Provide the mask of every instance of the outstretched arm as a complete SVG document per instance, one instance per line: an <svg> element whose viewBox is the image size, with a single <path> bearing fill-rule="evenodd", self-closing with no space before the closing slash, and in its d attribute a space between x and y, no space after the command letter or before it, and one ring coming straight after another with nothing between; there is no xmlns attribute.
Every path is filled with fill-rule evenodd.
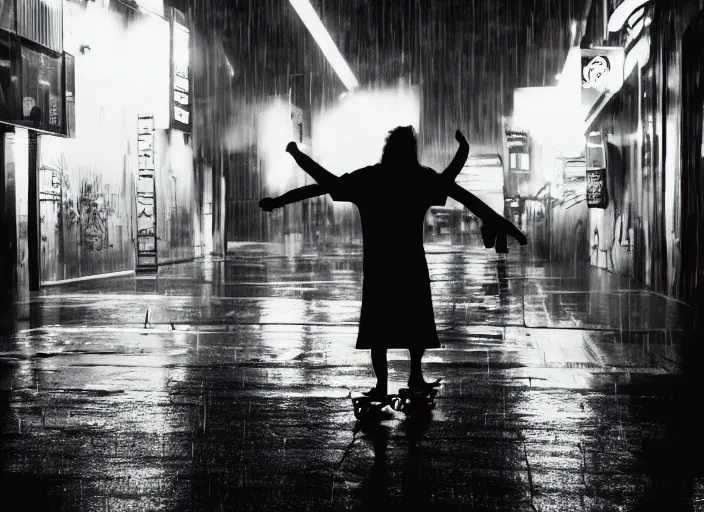
<svg viewBox="0 0 704 512"><path fill-rule="evenodd" d="M325 194L327 193L318 183L305 186L292 190L276 198L263 198L259 203L260 208L268 212L273 210L295 202Z"/></svg>
<svg viewBox="0 0 704 512"><path fill-rule="evenodd" d="M450 182L454 182L455 180L462 170L467 160L469 153L469 144L466 139L459 130L457 130L455 136L460 145L455 156L449 165L441 174L442 177Z"/></svg>
<svg viewBox="0 0 704 512"><path fill-rule="evenodd" d="M291 142L286 146L286 151L289 152L299 166L319 184L327 190L331 190L338 178L338 177L326 170L311 158L299 150L295 142Z"/></svg>
<svg viewBox="0 0 704 512"><path fill-rule="evenodd" d="M447 191L448 195L462 204L471 212L484 222L491 222L494 217L498 215L494 210L469 191L465 189L453 182L448 186Z"/></svg>
<svg viewBox="0 0 704 512"><path fill-rule="evenodd" d="M527 245L527 237L516 226L499 214L470 192L456 184L452 183L448 188L448 195L461 203L481 220L483 224L482 229L482 234L486 248L493 247L494 239L497 239L497 245L505 245L505 236L509 235L516 239L521 245ZM498 252L507 252L503 250Z"/></svg>

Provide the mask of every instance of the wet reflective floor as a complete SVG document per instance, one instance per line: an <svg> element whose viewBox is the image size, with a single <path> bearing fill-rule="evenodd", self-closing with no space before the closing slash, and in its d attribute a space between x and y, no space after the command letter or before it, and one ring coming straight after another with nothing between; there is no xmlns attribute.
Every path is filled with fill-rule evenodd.
<svg viewBox="0 0 704 512"><path fill-rule="evenodd" d="M386 509L410 506L434 509L519 510L696 510L704 495L695 442L683 426L689 417L681 397L682 344L693 322L689 308L618 277L593 269L580 271L535 260L513 247L507 259L478 247L427 246L437 323L442 347L425 355L427 378L444 378L432 416L410 416L387 410L374 421L356 421L349 397L350 391L367 390L375 383L366 352L354 349L361 294L361 253L353 248L287 257L278 245L236 245L226 258L212 258L161 268L157 278L120 277L48 288L5 316L0 358L1 495L6 503L22 503L25 510L159 510ZM395 392L407 379L408 357L402 350L390 352L390 389ZM394 291L388 290L389 322L412 321L393 309Z"/></svg>

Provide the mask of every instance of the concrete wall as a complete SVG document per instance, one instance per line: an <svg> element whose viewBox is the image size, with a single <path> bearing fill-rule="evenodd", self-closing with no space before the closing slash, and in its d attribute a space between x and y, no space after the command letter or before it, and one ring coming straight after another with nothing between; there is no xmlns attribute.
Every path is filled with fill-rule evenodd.
<svg viewBox="0 0 704 512"><path fill-rule="evenodd" d="M620 91L615 95L592 127L593 130L603 129L606 133L609 142L607 180L609 203L606 209L590 209L588 230L591 264L622 275L629 275L644 282L643 269L648 254L645 244L645 230L649 224L644 225L641 206L643 177L638 139L633 135L638 133L639 121L638 95L639 91L639 71L635 71L626 79Z"/></svg>
<svg viewBox="0 0 704 512"><path fill-rule="evenodd" d="M197 199L199 194L199 181L193 171L193 151L187 136L180 130L161 130L156 133L155 142L157 150L155 155L156 165L155 179L157 194L157 239L158 259L160 264L191 259L202 254L200 244L196 242L201 229L200 203Z"/></svg>
<svg viewBox="0 0 704 512"><path fill-rule="evenodd" d="M663 194L665 251L664 258L667 263L667 273L664 288L668 294L690 301L692 293L691 284L696 281L695 275L704 273L704 264L695 262L691 255L700 253L698 237L687 237L688 231L685 226L699 225L704 228L698 208L688 211L686 194L701 198L703 191L686 180L695 174L694 169L696 162L691 159L686 149L698 151L701 159L701 147L693 140L694 130L683 127L683 103L687 103L688 113L697 116L693 124L702 127L702 110L692 105L691 101L701 101L701 96L691 95L685 99L683 88L683 76L693 77L692 69L683 69L683 35L697 17L702 18L701 10L704 6L702 0L687 0L675 3L664 0L657 0L656 5L657 11L653 28L661 35L653 40L652 57L655 61L656 96L661 102L662 107L656 110L655 127L655 146L657 161L664 172L662 183L664 190ZM695 43L690 52L696 54L701 51L703 39Z"/></svg>
<svg viewBox="0 0 704 512"><path fill-rule="evenodd" d="M17 128L14 133L0 133L0 164L4 164L4 174L1 189L2 193L0 217L4 220L2 227L2 250L0 256L5 287L0 294L1 301L17 302L18 310L24 310L27 306L26 302L29 298L29 258L28 235L29 191L28 157L29 139L27 130Z"/></svg>
<svg viewBox="0 0 704 512"><path fill-rule="evenodd" d="M698 213L683 215L683 194L692 193L695 198L702 190L683 181L683 171L693 166L693 159L683 153L682 108L683 101L682 82L683 71L682 62L682 36L701 7L699 0L687 0L676 4L665 1L651 2L648 13L653 22L643 32L641 40L650 42L645 61L635 65L621 89L601 113L590 129L605 129L610 146L609 155L611 163L608 173L610 204L605 210L589 210L589 227L592 264L620 274L627 275L657 291L687 299L687 292L682 289L682 283L690 282L697 272L694 260L683 264L683 252L690 241L683 233L692 232L700 222ZM698 147L696 141L687 139L685 147ZM697 253L696 242L691 247L691 253ZM692 111L700 112L702 108L692 107ZM701 113L696 124L701 125ZM686 176L696 174L692 169ZM692 135L688 129L685 138Z"/></svg>
<svg viewBox="0 0 704 512"><path fill-rule="evenodd" d="M94 3L83 4L66 3L64 42L65 50L75 56L75 106L76 124L75 139L40 135L39 167L41 250L41 280L47 282L134 269L136 228L137 114L153 114L155 122L155 143L158 251L160 263L195 257L196 233L201 229L190 141L185 141L182 132L169 130L170 44L169 22L162 18L127 9L123 12L116 12ZM81 51L86 44L91 49Z"/></svg>

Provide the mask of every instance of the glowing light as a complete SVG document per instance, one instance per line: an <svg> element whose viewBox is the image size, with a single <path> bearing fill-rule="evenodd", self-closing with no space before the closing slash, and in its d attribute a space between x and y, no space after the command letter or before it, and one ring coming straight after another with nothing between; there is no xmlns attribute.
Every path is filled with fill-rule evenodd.
<svg viewBox="0 0 704 512"><path fill-rule="evenodd" d="M266 184L271 194L279 194L292 187L291 179L293 172L293 159L283 150L293 137L290 119L290 106L282 100L277 99L263 107L258 119L258 146L260 150Z"/></svg>
<svg viewBox="0 0 704 512"><path fill-rule="evenodd" d="M230 76L233 77L235 76L235 72L233 67L228 57L226 56L225 55L225 60L230 73Z"/></svg>
<svg viewBox="0 0 704 512"><path fill-rule="evenodd" d="M140 9L149 13L152 13L162 17L164 16L164 4L163 0L139 0L137 3Z"/></svg>
<svg viewBox="0 0 704 512"><path fill-rule="evenodd" d="M331 65L338 75L345 86L350 90L356 88L360 85L338 49L308 0L289 0L291 4L298 14L303 22L306 26Z"/></svg>
<svg viewBox="0 0 704 512"><path fill-rule="evenodd" d="M514 91L514 107L512 128L528 132L531 138L542 145L545 151L564 156L575 156L580 154L584 145L583 131L584 127L585 111L579 100L579 96L568 94L559 87L550 87L520 88ZM560 84L570 81L566 77Z"/></svg>
<svg viewBox="0 0 704 512"><path fill-rule="evenodd" d="M385 139L389 131L398 126L412 125L418 130L420 122L420 98L416 87L355 92L347 96L332 108L321 113L313 124L316 160L330 171L338 175L358 169L379 162Z"/></svg>

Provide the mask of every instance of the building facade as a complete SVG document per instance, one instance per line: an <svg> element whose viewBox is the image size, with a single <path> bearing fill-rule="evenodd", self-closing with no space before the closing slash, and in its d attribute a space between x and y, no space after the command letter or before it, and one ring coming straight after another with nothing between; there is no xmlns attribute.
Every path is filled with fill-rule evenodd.
<svg viewBox="0 0 704 512"><path fill-rule="evenodd" d="M7 0L2 3L1 50L5 53L0 74L3 178L3 217L12 270L5 275L17 300L27 296L28 290L66 281L144 270L155 271L158 265L191 259L207 252L203 233L203 209L198 200L203 183L193 170L190 53L191 35L186 15L160 1L136 2L49 0Z"/></svg>
<svg viewBox="0 0 704 512"><path fill-rule="evenodd" d="M698 0L674 2L655 0L609 0L589 2L585 17L580 24L580 44L571 50L560 80L570 92L561 105L579 106L568 110L582 124L579 135L570 137L584 147L579 156L574 150L562 153L558 158L541 159L532 143L531 156L534 193L540 191L542 196L531 198L549 225L537 238L548 239L549 258L582 262L634 279L656 291L690 301L704 269L698 242L701 225L699 212L703 194L699 178L702 154L702 94L697 81L700 71L702 2ZM567 161L577 164L581 159L583 163L579 200L567 210L564 206L564 193L550 192L572 178ZM556 121L549 132L553 136L571 123ZM578 62L578 79L574 72L572 62Z"/></svg>

